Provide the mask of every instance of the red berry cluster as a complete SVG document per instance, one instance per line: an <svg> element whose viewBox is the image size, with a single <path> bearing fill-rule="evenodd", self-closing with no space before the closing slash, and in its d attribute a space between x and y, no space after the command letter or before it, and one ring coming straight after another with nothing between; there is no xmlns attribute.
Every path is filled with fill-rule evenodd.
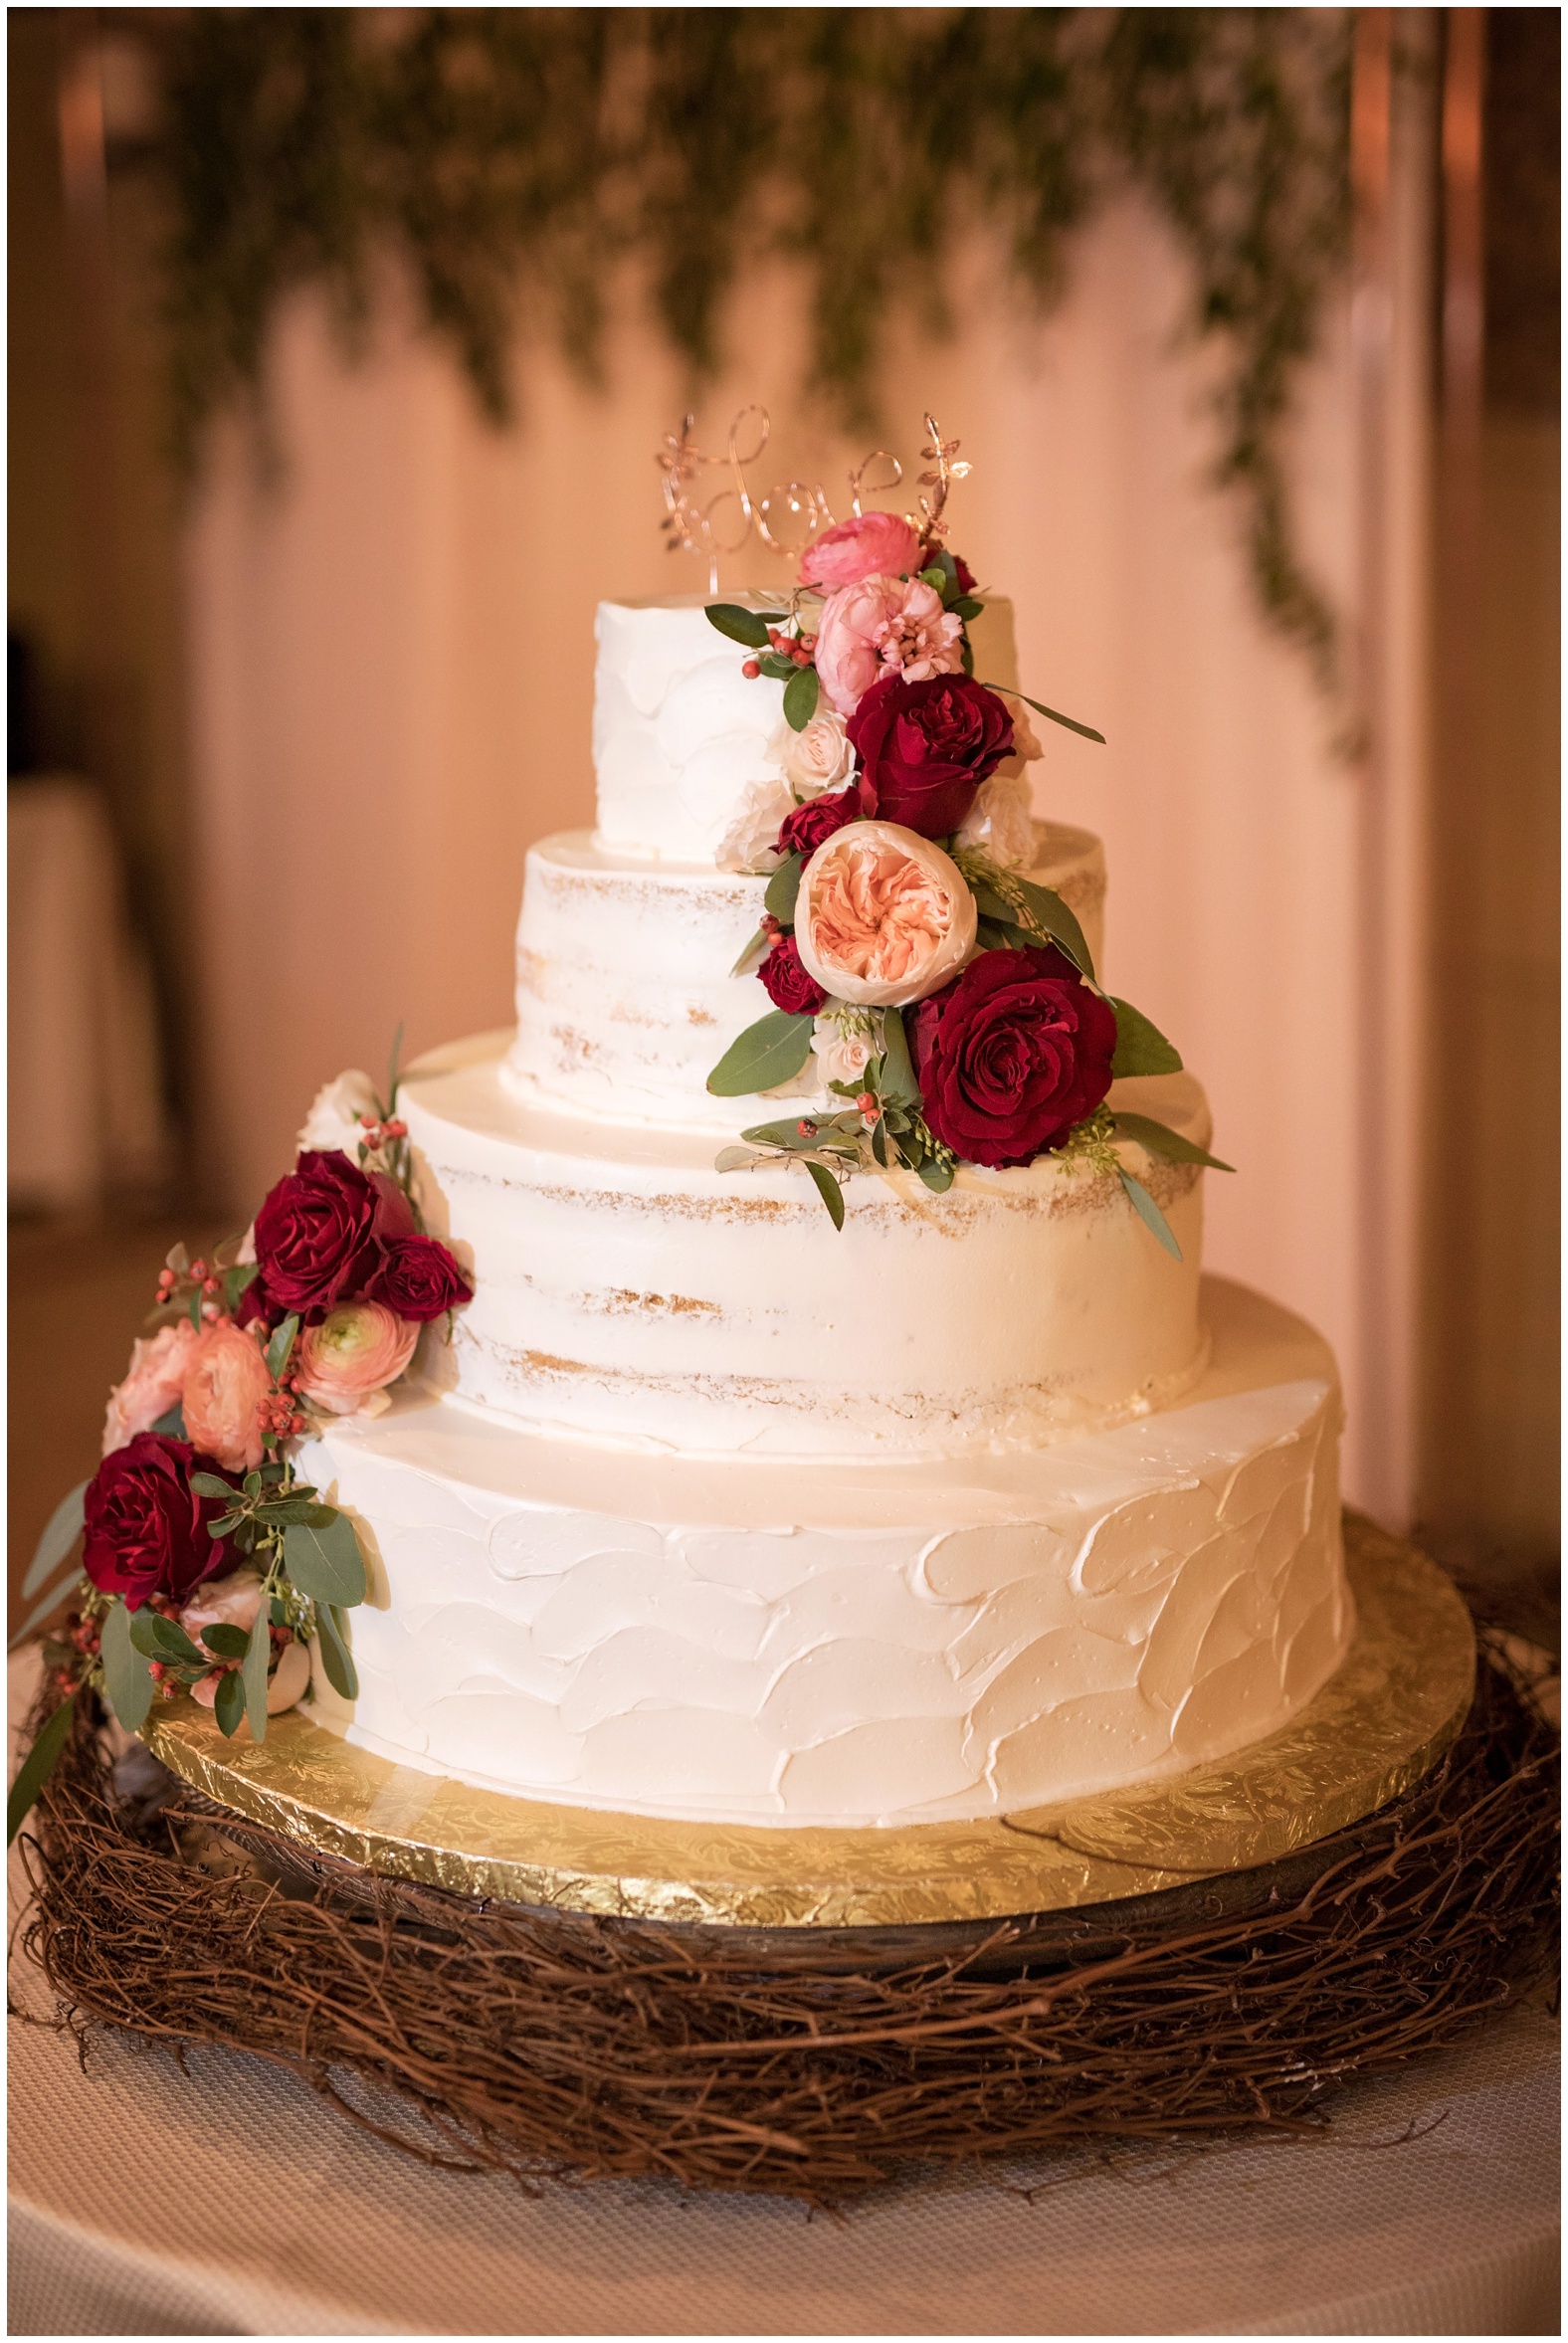
<svg viewBox="0 0 1568 2343"><path fill-rule="evenodd" d="M403 1119L396 1117L383 1121L370 1114L361 1114L358 1119L360 1126L364 1133L364 1143L373 1151L390 1141L400 1140L407 1137L407 1125Z"/></svg>
<svg viewBox="0 0 1568 2343"><path fill-rule="evenodd" d="M288 1439L300 1433L306 1428L306 1417L299 1411L295 1377L286 1370L282 1378L259 1404L258 1415L260 1428L264 1439Z"/></svg>
<svg viewBox="0 0 1568 2343"><path fill-rule="evenodd" d="M774 655L791 660L798 667L804 669L813 665L817 639L816 634L807 634L792 638L776 627L769 627L768 633L771 649ZM742 664L742 674L748 678L756 678L762 673L757 659L749 659Z"/></svg>
<svg viewBox="0 0 1568 2343"><path fill-rule="evenodd" d="M210 1321L222 1314L218 1297L222 1290L222 1279L211 1265L198 1258L183 1273L166 1267L158 1274L156 1299L159 1306L171 1303L184 1291L200 1291L203 1295L202 1316Z"/></svg>

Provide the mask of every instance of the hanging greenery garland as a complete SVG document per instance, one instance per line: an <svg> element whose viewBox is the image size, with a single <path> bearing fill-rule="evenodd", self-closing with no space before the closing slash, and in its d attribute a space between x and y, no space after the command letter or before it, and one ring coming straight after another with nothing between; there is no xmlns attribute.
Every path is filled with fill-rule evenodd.
<svg viewBox="0 0 1568 2343"><path fill-rule="evenodd" d="M430 326L452 344L488 416L509 417L516 349L551 334L586 377L598 370L608 291L628 263L645 272L663 325L698 383L720 364L725 296L758 256L781 251L808 273L812 380L846 425L869 425L883 334L900 305L946 331L943 263L970 228L999 232L1012 279L1041 311L1064 288L1071 234L1128 183L1153 198L1194 270L1193 328L1219 347L1216 480L1246 493L1251 564L1263 610L1332 680L1334 621L1294 551L1279 441L1295 378L1346 245L1349 17L1314 9L493 9L409 11L283 9L185 11L162 34L166 119L155 157L173 198L167 274L179 445L188 461L213 410L260 389L268 324L283 294L307 282L326 287L351 337L368 319L375 259L390 246L410 269Z"/></svg>

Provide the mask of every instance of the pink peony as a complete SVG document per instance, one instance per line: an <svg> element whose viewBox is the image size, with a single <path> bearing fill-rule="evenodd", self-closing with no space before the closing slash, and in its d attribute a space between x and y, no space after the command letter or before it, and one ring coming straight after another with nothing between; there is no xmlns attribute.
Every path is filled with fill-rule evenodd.
<svg viewBox="0 0 1568 2343"><path fill-rule="evenodd" d="M946 983L963 963L975 941L977 913L973 894L952 861L928 840L890 823L860 822L838 832L814 855L802 874L796 908L795 938L802 964L832 998L859 1006L893 1005L914 1002Z"/></svg>
<svg viewBox="0 0 1568 2343"><path fill-rule="evenodd" d="M366 1399L384 1390L406 1370L418 1339L419 1325L405 1321L380 1302L363 1301L344 1304L328 1312L320 1324L303 1330L294 1362L298 1390L331 1414L350 1415L360 1411Z"/></svg>
<svg viewBox="0 0 1568 2343"><path fill-rule="evenodd" d="M256 1469L263 1458L260 1411L273 1383L256 1336L225 1319L205 1329L189 1358L182 1394L182 1405L187 1435L194 1445L214 1457L231 1472Z"/></svg>
<svg viewBox="0 0 1568 2343"><path fill-rule="evenodd" d="M126 1377L110 1394L103 1428L101 1453L104 1457L124 1447L139 1434L146 1432L179 1401L191 1353L200 1338L188 1317L163 1327L150 1338L135 1340Z"/></svg>
<svg viewBox="0 0 1568 2343"><path fill-rule="evenodd" d="M923 582L880 575L841 589L827 597L819 623L815 660L821 685L832 704L848 717L854 713L863 695L877 683L896 674L911 682L962 672L961 621L944 610L937 592Z"/></svg>
<svg viewBox="0 0 1568 2343"><path fill-rule="evenodd" d="M801 562L800 577L802 584L831 588L850 586L872 576L914 572L918 566L919 539L912 525L901 516L880 510L862 514L825 532L808 547Z"/></svg>

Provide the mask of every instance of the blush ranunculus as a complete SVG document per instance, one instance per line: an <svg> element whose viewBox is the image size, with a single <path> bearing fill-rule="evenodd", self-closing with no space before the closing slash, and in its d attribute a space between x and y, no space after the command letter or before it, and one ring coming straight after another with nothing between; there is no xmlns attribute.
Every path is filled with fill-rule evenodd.
<svg viewBox="0 0 1568 2343"><path fill-rule="evenodd" d="M383 1174L365 1172L338 1151L306 1151L299 1156L294 1171L273 1187L257 1215L254 1237L269 1306L280 1311L296 1311L315 1324L340 1301L362 1290L376 1271L384 1247L415 1232L412 1210L399 1186Z"/></svg>
<svg viewBox="0 0 1568 2343"><path fill-rule="evenodd" d="M232 1559L227 1541L210 1538L208 1525L226 1510L223 1500L198 1495L189 1485L192 1470L219 1473L218 1460L196 1452L191 1443L143 1432L105 1458L85 1494L84 1571L103 1591L122 1595L132 1611L157 1593L183 1605L201 1582L226 1568Z"/></svg>
<svg viewBox="0 0 1568 2343"><path fill-rule="evenodd" d="M900 515L878 510L861 514L826 531L805 550L800 567L800 583L833 589L853 585L873 575L897 576L899 572L913 573L918 567L919 537L910 523Z"/></svg>
<svg viewBox="0 0 1568 2343"><path fill-rule="evenodd" d="M257 1337L226 1320L205 1328L189 1355L181 1396L185 1431L194 1445L217 1459L226 1470L243 1472L258 1468L264 1458L259 1411L273 1384Z"/></svg>
<svg viewBox="0 0 1568 2343"><path fill-rule="evenodd" d="M200 1337L188 1317L134 1342L127 1375L111 1392L102 1433L101 1454L106 1456L123 1447L138 1434L149 1431L180 1399L187 1366Z"/></svg>
<svg viewBox="0 0 1568 2343"><path fill-rule="evenodd" d="M785 819L778 833L777 848L781 856L798 853L808 857L841 827L862 817L857 791L852 788L819 797L807 804L795 807Z"/></svg>
<svg viewBox="0 0 1568 2343"><path fill-rule="evenodd" d="M1086 985L1067 956L1053 946L981 952L945 991L923 1001L910 1022L915 1071L923 1094L925 1119L933 1135L962 1159L996 1168L1026 1164L1060 1142L1100 1104L1109 1089L1116 1039L1115 1011Z"/></svg>
<svg viewBox="0 0 1568 2343"><path fill-rule="evenodd" d="M815 659L820 684L834 706L847 717L854 714L863 696L884 676L903 676L916 681L961 671L961 620L945 611L935 590L919 580L874 575L829 595L819 620Z"/></svg>
<svg viewBox="0 0 1568 2343"><path fill-rule="evenodd" d="M850 723L849 732L861 758L860 795L862 812L937 839L957 831L968 816L978 787L1014 749L1013 724L1005 703L983 685L961 675L913 681L893 676L868 691Z"/></svg>
<svg viewBox="0 0 1568 2343"><path fill-rule="evenodd" d="M795 913L796 941L803 965L831 997L859 1006L898 1005L916 1001L946 982L962 964L975 940L977 917L973 894L951 859L926 839L889 823L860 821L841 830L816 852L802 873Z"/></svg>
<svg viewBox="0 0 1568 2343"><path fill-rule="evenodd" d="M803 968L795 936L782 935L758 967L757 974L775 1007L789 1014L816 1014L826 997L823 987Z"/></svg>
<svg viewBox="0 0 1568 2343"><path fill-rule="evenodd" d="M366 1399L385 1390L407 1368L418 1339L419 1325L404 1321L380 1301L356 1301L335 1307L317 1324L301 1332L294 1369L299 1392L330 1414L349 1415L361 1412Z"/></svg>
<svg viewBox="0 0 1568 2343"><path fill-rule="evenodd" d="M394 1241L384 1252L381 1266L367 1288L366 1298L382 1304L403 1320L423 1324L473 1300L473 1288L449 1248L434 1238L417 1234Z"/></svg>

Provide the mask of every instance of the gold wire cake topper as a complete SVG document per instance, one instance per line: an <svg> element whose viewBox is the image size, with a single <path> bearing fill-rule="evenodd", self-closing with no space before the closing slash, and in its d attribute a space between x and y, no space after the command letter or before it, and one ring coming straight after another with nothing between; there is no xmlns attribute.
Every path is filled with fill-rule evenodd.
<svg viewBox="0 0 1568 2343"><path fill-rule="evenodd" d="M747 476L761 458L771 438L771 419L766 407L753 403L740 410L729 424L724 454L707 454L695 443L695 415L686 413L678 432L666 433L657 453L666 512L662 525L668 549L708 558L710 592L718 592L718 559L739 553L754 535L769 552L796 560L819 531L839 525L823 486L794 479L774 484L761 494L754 493ZM970 475L970 463L956 459L960 441L943 439L934 416L923 416L927 440L920 457L930 468L918 475L917 509L905 515L927 546L938 546L948 530L945 509L951 484ZM877 447L848 476L851 516L863 515L863 496L887 493L901 486L904 468L890 452ZM726 471L729 481L703 503L696 491L704 469ZM787 539L777 524L786 513L805 530ZM890 478L869 479L874 466L890 466ZM753 436L756 445L742 453L742 438ZM734 512L718 519L726 505Z"/></svg>

